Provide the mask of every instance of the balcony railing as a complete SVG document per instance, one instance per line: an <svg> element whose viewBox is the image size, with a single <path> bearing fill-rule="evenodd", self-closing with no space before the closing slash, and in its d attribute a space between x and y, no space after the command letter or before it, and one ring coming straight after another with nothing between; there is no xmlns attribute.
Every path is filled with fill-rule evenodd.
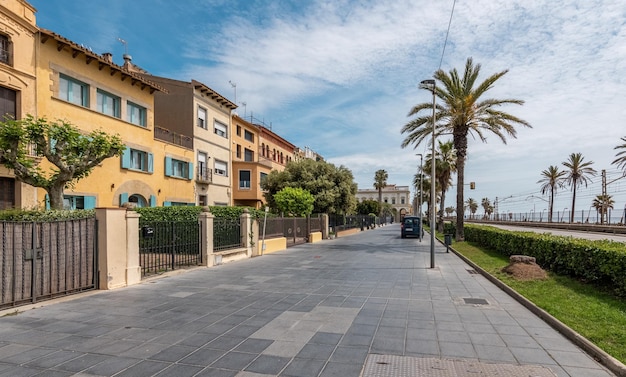
<svg viewBox="0 0 626 377"><path fill-rule="evenodd" d="M202 183L211 183L212 181L212 169L204 167L198 166L197 168L196 181Z"/></svg>
<svg viewBox="0 0 626 377"><path fill-rule="evenodd" d="M155 126L154 129L154 135L155 139L165 141L177 145L181 146L188 149L193 149L193 138L191 137L180 134L161 127Z"/></svg>

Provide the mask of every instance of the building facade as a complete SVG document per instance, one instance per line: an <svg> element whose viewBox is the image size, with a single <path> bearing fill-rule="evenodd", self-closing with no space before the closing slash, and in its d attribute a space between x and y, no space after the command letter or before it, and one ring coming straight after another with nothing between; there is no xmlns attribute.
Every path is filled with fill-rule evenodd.
<svg viewBox="0 0 626 377"><path fill-rule="evenodd" d="M409 186L398 186L394 184L385 186L382 190L382 202L390 204L393 212L395 221L398 221L403 215L407 215L412 213L410 198L410 191ZM378 201L378 190L374 188L369 189L358 189L356 196L358 202L369 200Z"/></svg>
<svg viewBox="0 0 626 377"><path fill-rule="evenodd" d="M236 105L204 84L194 80L188 82L146 75L145 77L163 86L168 91L155 93L155 117L156 127L161 129L170 130L185 137L191 137L195 157L194 188L195 204L202 206L213 205L227 206L232 205L230 168L232 164L231 155L232 136L231 127L231 111L235 109Z"/></svg>

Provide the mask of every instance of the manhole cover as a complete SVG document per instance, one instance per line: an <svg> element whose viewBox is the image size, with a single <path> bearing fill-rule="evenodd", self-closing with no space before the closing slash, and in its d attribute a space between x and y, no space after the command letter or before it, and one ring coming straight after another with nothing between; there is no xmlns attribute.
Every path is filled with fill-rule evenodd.
<svg viewBox="0 0 626 377"><path fill-rule="evenodd" d="M486 299L480 298L463 298L463 302L464 300L465 304L476 305L489 305L488 301Z"/></svg>

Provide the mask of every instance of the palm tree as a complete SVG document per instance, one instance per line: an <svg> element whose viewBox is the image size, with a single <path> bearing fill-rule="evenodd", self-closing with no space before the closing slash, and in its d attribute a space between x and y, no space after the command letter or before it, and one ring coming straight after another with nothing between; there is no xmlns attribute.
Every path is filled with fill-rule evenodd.
<svg viewBox="0 0 626 377"><path fill-rule="evenodd" d="M466 203L468 209L470 210L471 215L472 219L478 208L478 203L472 198L468 198L467 202Z"/></svg>
<svg viewBox="0 0 626 377"><path fill-rule="evenodd" d="M490 200L486 197L484 198L483 198L481 202L481 206L483 207L485 213L484 216L485 219L488 219L490 215L493 210L493 206L491 204Z"/></svg>
<svg viewBox="0 0 626 377"><path fill-rule="evenodd" d="M592 205L600 214L600 224L604 224L605 217L608 213L608 209L613 209L615 201L613 199L611 195L605 194L598 195L593 199Z"/></svg>
<svg viewBox="0 0 626 377"><path fill-rule="evenodd" d="M622 137L621 139L624 143L615 147L614 149L623 149L617 153L616 156L617 157L612 163L612 164L616 164L618 168L620 168L624 170L624 175L626 175L626 137Z"/></svg>
<svg viewBox="0 0 626 377"><path fill-rule="evenodd" d="M566 172L564 171L560 171L557 166L550 166L549 168L541 172L542 177L543 178L536 183L542 183L544 184L540 187L542 195L548 192L550 193L549 208L548 218L548 222L552 222L554 199L556 192L557 188L563 188L564 186L563 182L565 178Z"/></svg>
<svg viewBox="0 0 626 377"><path fill-rule="evenodd" d="M575 207L576 191L577 187L583 184L587 187L587 185L591 180L589 177L596 175L597 171L590 166L594 163L591 161L587 162L583 162L584 158L581 153L573 153L569 156L569 160L562 163L565 167L569 169L566 173L565 181L572 189L573 193L572 200L572 204L570 216L570 223L574 222Z"/></svg>
<svg viewBox="0 0 626 377"><path fill-rule="evenodd" d="M455 207L449 206L450 207L446 207L445 210L446 215L449 216L455 212Z"/></svg>
<svg viewBox="0 0 626 377"><path fill-rule="evenodd" d="M438 147L436 151L435 160L436 192L441 200L439 208L438 230L443 233L443 217L445 201L445 194L451 185L452 183L452 173L456 172L456 155L452 141L443 142L438 141ZM430 166L432 162L432 156L429 152L425 160L426 166Z"/></svg>
<svg viewBox="0 0 626 377"><path fill-rule="evenodd" d="M384 169L380 169L375 172L374 183L374 188L378 190L378 201L380 210L379 217L383 218L382 217L383 212L382 207L382 190L387 184L388 174Z"/></svg>
<svg viewBox="0 0 626 377"><path fill-rule="evenodd" d="M468 135L477 136L481 141L486 142L485 132L490 132L496 135L502 142L506 143L506 136L516 137L515 124L531 127L529 123L508 113L498 110L500 106L508 104L522 105L524 101L515 99L480 99L508 70L491 75L481 83L476 83L481 68L480 64L474 65L472 58L468 57L462 79L455 68L448 73L440 69L435 73L434 77L440 84L433 89L435 95L439 100L436 107L436 115L437 123L433 125L432 112L432 103L427 102L417 105L410 110L409 116L424 113L404 126L400 132L408 134L402 143L403 148L413 144L416 147L423 142L430 139L434 129L435 136L452 133L454 146L457 158L456 165L457 170L456 231L456 241L464 241L463 217L464 191L464 171L467 155Z"/></svg>

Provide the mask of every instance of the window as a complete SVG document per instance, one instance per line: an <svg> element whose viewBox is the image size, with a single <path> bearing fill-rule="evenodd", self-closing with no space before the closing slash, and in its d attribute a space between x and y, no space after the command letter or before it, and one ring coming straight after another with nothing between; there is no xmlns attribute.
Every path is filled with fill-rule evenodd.
<svg viewBox="0 0 626 377"><path fill-rule="evenodd" d="M237 125L236 128L236 134L239 136L241 136L241 126Z"/></svg>
<svg viewBox="0 0 626 377"><path fill-rule="evenodd" d="M247 141L254 142L254 134L251 132L247 130L244 130L244 137Z"/></svg>
<svg viewBox="0 0 626 377"><path fill-rule="evenodd" d="M236 147L236 158L240 159L241 157L241 145L237 144Z"/></svg>
<svg viewBox="0 0 626 377"><path fill-rule="evenodd" d="M254 160L254 153L253 151L246 148L245 150L244 148L244 160L248 162L253 162Z"/></svg>
<svg viewBox="0 0 626 377"><path fill-rule="evenodd" d="M261 185L263 184L265 179L266 179L268 174L266 173L261 172L260 174L260 178L259 183Z"/></svg>
<svg viewBox="0 0 626 377"><path fill-rule="evenodd" d="M391 201L392 203L391 204L395 205L396 203L396 198L392 198Z"/></svg>
<svg viewBox="0 0 626 377"><path fill-rule="evenodd" d="M165 175L171 177L181 178L190 180L193 176L193 163L175 159L170 157L165 157Z"/></svg>
<svg viewBox="0 0 626 377"><path fill-rule="evenodd" d="M72 196L66 195L63 199L63 207L65 210L86 209L94 209L96 205L96 196Z"/></svg>
<svg viewBox="0 0 626 377"><path fill-rule="evenodd" d="M121 160L122 160L122 168L146 172L151 173L153 172L153 155L147 152L127 147L125 151L123 152Z"/></svg>
<svg viewBox="0 0 626 377"><path fill-rule="evenodd" d="M266 154L265 151L265 145L263 142L261 148L261 153L264 158Z"/></svg>
<svg viewBox="0 0 626 377"><path fill-rule="evenodd" d="M143 127L147 127L146 114L146 108L136 104L129 101L127 103L127 121L133 124Z"/></svg>
<svg viewBox="0 0 626 377"><path fill-rule="evenodd" d="M218 135L226 138L228 137L227 130L227 126L220 122L216 121L215 120L214 127L214 133Z"/></svg>
<svg viewBox="0 0 626 377"><path fill-rule="evenodd" d="M207 117L207 113L206 109L202 108L203 107L198 107L198 115L197 113L198 119L198 127L200 127L206 129L207 129L207 120L206 122Z"/></svg>
<svg viewBox="0 0 626 377"><path fill-rule="evenodd" d="M242 189L250 189L251 185L251 172L248 170L243 170L239 171L239 188Z"/></svg>
<svg viewBox="0 0 626 377"><path fill-rule="evenodd" d="M11 59L12 55L12 45L9 39L6 35L0 35L0 62L1 62L8 65L12 65Z"/></svg>
<svg viewBox="0 0 626 377"><path fill-rule="evenodd" d="M198 152L198 158L197 162L198 168L198 172L197 179L203 181L209 181L211 172L210 171L207 166L208 157L207 153L202 152Z"/></svg>
<svg viewBox="0 0 626 377"><path fill-rule="evenodd" d="M89 107L89 85L87 84L69 77L61 74L60 76L59 89L59 95L60 99L70 102L77 105L85 107Z"/></svg>
<svg viewBox="0 0 626 377"><path fill-rule="evenodd" d="M384 199L384 203L388 203L388 199L386 196Z"/></svg>
<svg viewBox="0 0 626 377"><path fill-rule="evenodd" d="M222 161L216 160L215 159L214 166L214 171L216 175L224 176L228 176L227 170L228 168L227 163Z"/></svg>
<svg viewBox="0 0 626 377"><path fill-rule="evenodd" d="M198 198L198 205L201 206L206 206L208 205L207 196L205 195L199 195Z"/></svg>
<svg viewBox="0 0 626 377"><path fill-rule="evenodd" d="M16 92L8 88L0 87L0 120L4 121L6 116L9 116L14 119L16 118L16 99L17 97Z"/></svg>
<svg viewBox="0 0 626 377"><path fill-rule="evenodd" d="M13 209L15 206L15 179L11 178L0 177L0 210L9 209Z"/></svg>
<svg viewBox="0 0 626 377"><path fill-rule="evenodd" d="M120 97L115 96L107 92L98 89L97 94L97 110L104 114L115 117L120 118Z"/></svg>
<svg viewBox="0 0 626 377"><path fill-rule="evenodd" d="M404 205L405 203L405 197L401 197L401 204Z"/></svg>

